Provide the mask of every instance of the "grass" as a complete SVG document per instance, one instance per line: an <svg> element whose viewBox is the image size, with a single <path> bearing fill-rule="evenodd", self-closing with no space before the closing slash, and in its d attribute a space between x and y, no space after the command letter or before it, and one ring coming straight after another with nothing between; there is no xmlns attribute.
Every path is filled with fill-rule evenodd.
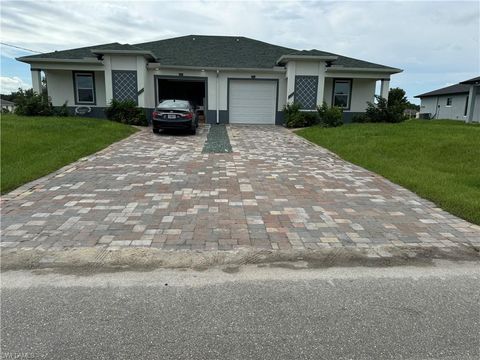
<svg viewBox="0 0 480 360"><path fill-rule="evenodd" d="M1 132L1 192L4 193L12 190L23 184L48 174L78 159L96 152L104 148L110 144L126 137L137 130L133 127L101 119L50 117L25 117L14 115L2 115L0 120Z"/></svg>
<svg viewBox="0 0 480 360"><path fill-rule="evenodd" d="M455 121L443 120L431 121L412 120L397 124L355 124L334 128L313 127L299 130L297 134L336 153L344 159L381 175L388 179L409 189L422 197L430 200L449 212L476 224L480 224L480 126Z"/></svg>

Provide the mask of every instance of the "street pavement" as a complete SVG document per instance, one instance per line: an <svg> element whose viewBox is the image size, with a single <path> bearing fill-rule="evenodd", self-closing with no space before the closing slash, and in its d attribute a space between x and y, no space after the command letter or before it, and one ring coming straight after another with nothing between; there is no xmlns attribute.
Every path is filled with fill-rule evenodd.
<svg viewBox="0 0 480 360"><path fill-rule="evenodd" d="M47 270L2 272L1 339L2 359L276 359L480 359L480 269L477 262L457 262L437 261L434 266L377 268L373 267L314 269L295 269L295 262L289 269L273 265L247 265L231 271L217 267L205 271L157 269L153 271L98 273L88 275Z"/></svg>

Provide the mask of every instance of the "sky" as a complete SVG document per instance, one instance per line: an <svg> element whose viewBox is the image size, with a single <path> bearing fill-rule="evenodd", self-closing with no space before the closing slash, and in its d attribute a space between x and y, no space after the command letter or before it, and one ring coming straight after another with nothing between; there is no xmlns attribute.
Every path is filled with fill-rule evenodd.
<svg viewBox="0 0 480 360"><path fill-rule="evenodd" d="M47 52L113 42L132 44L192 34L244 36L279 45L297 49L317 49L404 69L403 73L392 76L391 87L400 87L406 90L409 100L418 103L413 96L480 75L480 1L383 1L379 2L367 1L200 1L36 1L0 1L1 42L41 52ZM31 86L29 65L16 61L14 57L35 54L1 44L0 93L9 93L19 87L26 88Z"/></svg>

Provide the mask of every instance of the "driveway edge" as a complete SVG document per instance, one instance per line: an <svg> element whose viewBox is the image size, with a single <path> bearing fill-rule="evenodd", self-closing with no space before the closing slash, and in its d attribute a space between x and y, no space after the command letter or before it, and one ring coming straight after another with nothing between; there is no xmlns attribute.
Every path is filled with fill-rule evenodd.
<svg viewBox="0 0 480 360"><path fill-rule="evenodd" d="M56 177L61 174L71 172L78 168L80 164L82 164L92 160L106 152L113 146L121 142L126 140L135 135L145 130L136 126L132 126L139 130L122 139L112 143L106 147L94 153L81 158L37 179L33 180L22 185L11 191L0 196L0 203L6 202L15 199L20 199L32 193L34 189L41 187L45 183L52 178Z"/></svg>

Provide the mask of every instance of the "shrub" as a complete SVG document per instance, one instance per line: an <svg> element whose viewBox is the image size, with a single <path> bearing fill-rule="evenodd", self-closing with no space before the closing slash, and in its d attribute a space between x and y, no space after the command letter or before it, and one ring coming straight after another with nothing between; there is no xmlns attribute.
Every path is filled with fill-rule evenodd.
<svg viewBox="0 0 480 360"><path fill-rule="evenodd" d="M60 116L65 117L70 116L70 114L67 105L67 100L62 106L54 108L53 110L53 114L56 116Z"/></svg>
<svg viewBox="0 0 480 360"><path fill-rule="evenodd" d="M118 122L131 125L146 126L148 125L146 117L143 109L139 108L133 100L125 100L121 101L113 99L110 104L105 110L106 115L108 119Z"/></svg>
<svg viewBox="0 0 480 360"><path fill-rule="evenodd" d="M297 102L292 104L287 104L284 108L284 118L286 127L291 128L307 127L318 123L318 116L316 112L306 111L300 111L301 106Z"/></svg>
<svg viewBox="0 0 480 360"><path fill-rule="evenodd" d="M374 104L370 102L367 102L367 107L365 115L366 119L366 122L370 122L377 123L381 122L390 123L396 123L401 122L405 120L405 116L403 113L404 107L400 104L389 104L388 100L379 96L376 96L377 104Z"/></svg>
<svg viewBox="0 0 480 360"><path fill-rule="evenodd" d="M37 94L31 89L25 91L21 89L18 90L15 100L16 104L15 113L19 115L30 116L49 116L53 115L54 111L52 105L49 103L47 93Z"/></svg>
<svg viewBox="0 0 480 360"><path fill-rule="evenodd" d="M317 107L318 116L320 125L324 127L335 127L343 125L342 116L343 118L343 112L341 108L337 107L329 107L324 101L321 107Z"/></svg>
<svg viewBox="0 0 480 360"><path fill-rule="evenodd" d="M398 88L392 88L389 92L388 99L379 96L375 96L377 103L367 102L367 107L365 115L362 122L376 122L397 123L406 120L404 112L408 105L408 101L405 95L405 90Z"/></svg>
<svg viewBox="0 0 480 360"><path fill-rule="evenodd" d="M355 123L364 123L368 122L368 119L365 114L361 114L359 115L354 115L352 118L352 122Z"/></svg>
<svg viewBox="0 0 480 360"><path fill-rule="evenodd" d="M298 114L300 110L300 104L296 103L289 104L287 103L284 107L283 111L284 113L284 121L288 128L288 124L292 121L296 114Z"/></svg>

